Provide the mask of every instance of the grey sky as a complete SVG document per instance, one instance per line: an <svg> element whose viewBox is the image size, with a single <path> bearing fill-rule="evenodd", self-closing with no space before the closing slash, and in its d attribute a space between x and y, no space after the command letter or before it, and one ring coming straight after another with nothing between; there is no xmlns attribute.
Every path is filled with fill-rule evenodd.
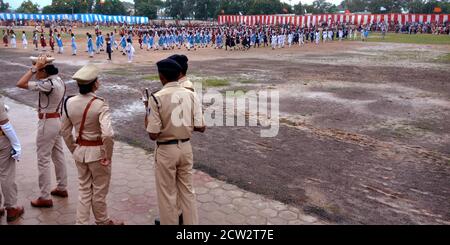
<svg viewBox="0 0 450 245"><path fill-rule="evenodd" d="M5 2L9 3L12 7L14 9L15 9L20 6L23 1L26 1L24 0L6 0ZM39 4L41 8L47 5L51 4L51 0L32 0L32 2L37 3ZM285 0L281 0L284 2L294 4L296 4L301 1L299 0L291 0L293 1ZM343 0L329 0L327 1L336 4L341 4L339 3ZM306 3L309 4L313 2L315 0L301 0L302 3ZM122 0L128 2L133 2L133 0Z"/></svg>

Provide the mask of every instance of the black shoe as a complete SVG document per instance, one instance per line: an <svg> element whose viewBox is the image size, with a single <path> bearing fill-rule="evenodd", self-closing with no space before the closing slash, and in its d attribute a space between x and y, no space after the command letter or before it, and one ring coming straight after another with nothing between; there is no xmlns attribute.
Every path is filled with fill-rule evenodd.
<svg viewBox="0 0 450 245"><path fill-rule="evenodd" d="M183 225L183 218L182 213L179 217L179 225ZM160 225L160 219L158 218L156 218L154 222L155 222L155 225Z"/></svg>

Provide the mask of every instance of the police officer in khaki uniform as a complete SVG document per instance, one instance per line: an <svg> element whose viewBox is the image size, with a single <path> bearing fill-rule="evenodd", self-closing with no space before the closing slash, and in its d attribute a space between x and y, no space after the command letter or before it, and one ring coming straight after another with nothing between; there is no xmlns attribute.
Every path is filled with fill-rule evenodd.
<svg viewBox="0 0 450 245"><path fill-rule="evenodd" d="M157 142L157 146L155 152L155 167L156 185L161 224L164 225L177 225L179 222L179 210L177 201L182 211L184 224L189 225L198 224L198 218L195 193L193 186L192 174L193 164L193 154L190 140L193 131L205 132L205 127L201 107L194 93L182 87L178 81L182 68L176 61L170 59L166 59L157 63L160 79L163 85L163 89L152 95L148 102L149 108L146 127L151 139Z"/></svg>
<svg viewBox="0 0 450 245"><path fill-rule="evenodd" d="M4 205L6 207L7 215L7 221L12 222L19 218L24 212L24 208L21 206L17 206L17 186L15 182L16 170L16 161L19 161L21 153L21 146L15 131L8 118L2 98L0 96L0 188L0 205L2 202L1 198L3 194L5 200ZM0 206L0 212L0 217L4 215L5 209Z"/></svg>
<svg viewBox="0 0 450 245"><path fill-rule="evenodd" d="M169 59L171 59L177 62L181 67L181 74L179 80L180 85L185 88L193 92L195 92L193 83L191 82L187 76L188 64L188 58L184 55L174 55L169 57Z"/></svg>
<svg viewBox="0 0 450 245"><path fill-rule="evenodd" d="M111 165L114 143L113 138L114 134L111 121L109 106L104 100L95 94L99 87L98 75L99 69L93 65L86 65L77 72L72 78L78 82L80 94L67 99L64 106L63 127L62 125L61 133L68 148L73 155L78 170L79 184L79 201L77 209L77 216L76 223L84 225L89 224L91 208L97 225L120 225L124 222L117 222L110 219L107 212L106 198L109 190L111 175ZM74 128L76 137L71 133Z"/></svg>
<svg viewBox="0 0 450 245"><path fill-rule="evenodd" d="M41 193L39 198L31 202L32 207L47 208L52 207L53 203L50 195L66 198L68 194L66 189L67 185L67 176L62 139L60 135L61 121L61 111L66 89L65 84L58 75L58 69L52 64L53 58L44 56L32 59L34 66L17 82L17 87L39 92L38 109L39 115L38 129L36 142L39 177L39 186ZM57 187L51 192L51 172L50 174L51 160L55 166ZM36 82L30 82L33 76L39 81Z"/></svg>

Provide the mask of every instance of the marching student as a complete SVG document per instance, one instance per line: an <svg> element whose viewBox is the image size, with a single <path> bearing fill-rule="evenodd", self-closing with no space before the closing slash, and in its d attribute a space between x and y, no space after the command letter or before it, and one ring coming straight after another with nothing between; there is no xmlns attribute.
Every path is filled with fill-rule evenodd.
<svg viewBox="0 0 450 245"><path fill-rule="evenodd" d="M8 47L8 41L9 43L8 37L9 39L8 35L8 32L4 30L2 31L3 33L3 41L4 47Z"/></svg>
<svg viewBox="0 0 450 245"><path fill-rule="evenodd" d="M127 45L127 43L126 38L124 34L121 34L120 45L122 49L122 54L125 55L126 55L125 53L125 49Z"/></svg>
<svg viewBox="0 0 450 245"><path fill-rule="evenodd" d="M58 34L56 39L58 48L58 54L62 54L63 52L63 44L62 39L60 34Z"/></svg>
<svg viewBox="0 0 450 245"><path fill-rule="evenodd" d="M11 47L13 48L17 48L16 36L13 30L11 30Z"/></svg>
<svg viewBox="0 0 450 245"><path fill-rule="evenodd" d="M91 58L93 58L94 54L94 48L93 44L92 35L88 33L87 36L88 40L87 43L87 47L90 59Z"/></svg>
<svg viewBox="0 0 450 245"><path fill-rule="evenodd" d="M112 44L110 36L110 35L108 32L105 42L106 40L106 51L108 55L108 60L111 61L112 59L111 55L113 51L112 50Z"/></svg>
<svg viewBox="0 0 450 245"><path fill-rule="evenodd" d="M299 33L299 46L302 46L300 47L304 46L305 42L304 41L304 33L302 29Z"/></svg>
<svg viewBox="0 0 450 245"><path fill-rule="evenodd" d="M291 31L288 35L288 42L289 48L291 48L293 41L293 37L294 37L292 32Z"/></svg>
<svg viewBox="0 0 450 245"><path fill-rule="evenodd" d="M71 37L71 42L72 52L72 56L76 56L77 52L77 46L75 38L75 36L72 32Z"/></svg>
<svg viewBox="0 0 450 245"><path fill-rule="evenodd" d="M54 40L53 32L54 31L50 30L49 39L49 44L51 48L51 51L54 52L54 43L55 45Z"/></svg>
<svg viewBox="0 0 450 245"><path fill-rule="evenodd" d="M42 51L46 51L46 46L47 46L44 34L43 32L40 37L40 41L42 49Z"/></svg>
<svg viewBox="0 0 450 245"><path fill-rule="evenodd" d="M38 38L39 40L37 32L35 30L33 33L33 44L35 47L35 51L39 50L38 49L38 41L39 43Z"/></svg>
<svg viewBox="0 0 450 245"><path fill-rule="evenodd" d="M125 49L128 57L128 63L131 63L132 62L135 50L132 44L131 39L127 39L127 45Z"/></svg>
<svg viewBox="0 0 450 245"><path fill-rule="evenodd" d="M318 29L315 31L315 41L316 45L319 45L320 41L320 33Z"/></svg>
<svg viewBox="0 0 450 245"><path fill-rule="evenodd" d="M275 50L276 47L278 42L277 39L278 41L278 36L274 33L273 35L272 33L272 38L271 42L272 50Z"/></svg>
<svg viewBox="0 0 450 245"><path fill-rule="evenodd" d="M101 46L100 48L101 44L101 40L98 32L96 35L96 41L95 39L96 45L96 54L99 54L100 52Z"/></svg>
<svg viewBox="0 0 450 245"><path fill-rule="evenodd" d="M114 32L111 32L110 37L111 35L111 41L114 49L118 50L118 44L115 38L115 36Z"/></svg>
<svg viewBox="0 0 450 245"><path fill-rule="evenodd" d="M23 49L27 49L28 44L27 37L25 31L23 31L22 34L22 41Z"/></svg>

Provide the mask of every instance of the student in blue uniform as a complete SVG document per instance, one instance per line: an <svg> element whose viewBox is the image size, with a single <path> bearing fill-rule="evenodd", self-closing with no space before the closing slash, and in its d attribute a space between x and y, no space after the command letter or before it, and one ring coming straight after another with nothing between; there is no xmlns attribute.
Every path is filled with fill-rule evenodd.
<svg viewBox="0 0 450 245"><path fill-rule="evenodd" d="M77 52L77 46L75 38L75 36L72 32L71 36L71 40L72 54L74 56L76 56Z"/></svg>
<svg viewBox="0 0 450 245"><path fill-rule="evenodd" d="M100 40L99 33L97 33L96 36L95 45L96 43L96 53L99 54L100 52Z"/></svg>
<svg viewBox="0 0 450 245"><path fill-rule="evenodd" d="M219 33L216 38L216 45L215 49L218 48L218 49L222 49L223 44L222 35L223 34Z"/></svg>
<svg viewBox="0 0 450 245"><path fill-rule="evenodd" d="M142 38L142 44L140 44L140 47L142 50L144 45L145 47L148 42L148 33L144 33L143 37ZM147 49L148 51L148 48Z"/></svg>
<svg viewBox="0 0 450 245"><path fill-rule="evenodd" d="M152 33L149 38L148 43L148 47L149 49L153 49L154 45L154 34Z"/></svg>
<svg viewBox="0 0 450 245"><path fill-rule="evenodd" d="M92 35L88 33L87 36L87 47L90 59L91 58L93 58L94 54L94 48L93 44Z"/></svg>
<svg viewBox="0 0 450 245"><path fill-rule="evenodd" d="M58 34L56 39L58 48L58 54L62 54L63 52L63 44L62 39L60 34Z"/></svg>
<svg viewBox="0 0 450 245"><path fill-rule="evenodd" d="M122 51L122 55L126 56L124 55L126 55L125 50L125 49L127 45L127 43L126 38L124 34L121 34L120 47L121 45Z"/></svg>
<svg viewBox="0 0 450 245"><path fill-rule="evenodd" d="M160 48L161 46L163 50L166 50L166 42L165 38L166 39L164 34L162 34L159 39L159 43L158 44Z"/></svg>

